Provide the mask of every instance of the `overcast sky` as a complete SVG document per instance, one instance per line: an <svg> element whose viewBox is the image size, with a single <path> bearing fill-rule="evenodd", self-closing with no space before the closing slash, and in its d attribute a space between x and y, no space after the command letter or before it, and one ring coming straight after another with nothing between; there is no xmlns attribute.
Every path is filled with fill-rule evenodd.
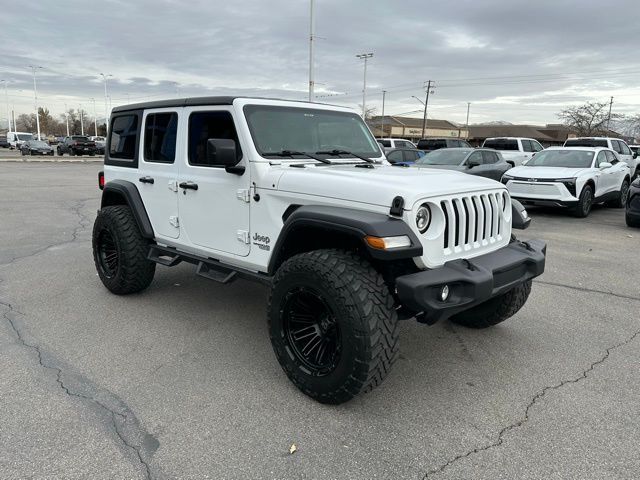
<svg viewBox="0 0 640 480"><path fill-rule="evenodd" d="M388 90L385 114L412 113L419 118L422 105L411 96L424 97L423 82L431 78L436 86L429 102L429 117L465 122L467 102L471 102L470 123L497 121L540 124L557 122L556 113L568 104L614 99L613 110L620 113L640 113L640 4L639 0L585 1L532 1L316 0L316 93L319 101L358 107L362 102L362 62L354 56L359 53L374 52L368 66L367 105L382 109L382 90ZM2 46L0 78L8 80L9 102L19 114L34 111L32 74L29 65L37 65L38 103L56 114L63 111L65 102L74 109L80 104L93 115L93 96L99 117L104 117L104 88L99 72L111 74L107 85L112 107L123 103L180 96L228 94L269 96L305 100L308 86L309 0L188 0L104 0L96 2L61 0L54 3L36 1L4 2L0 19ZM5 98L0 97L0 117L6 122Z"/></svg>

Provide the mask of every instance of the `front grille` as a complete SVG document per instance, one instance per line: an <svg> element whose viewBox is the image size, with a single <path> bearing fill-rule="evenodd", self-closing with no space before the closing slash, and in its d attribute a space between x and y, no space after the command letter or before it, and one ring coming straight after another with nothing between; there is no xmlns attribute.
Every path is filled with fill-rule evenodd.
<svg viewBox="0 0 640 480"><path fill-rule="evenodd" d="M455 252L472 250L494 242L500 239L505 229L503 214L505 196L503 192L495 192L463 196L442 200L440 205L444 214L445 224L443 239L443 246L445 250L445 255Z"/></svg>

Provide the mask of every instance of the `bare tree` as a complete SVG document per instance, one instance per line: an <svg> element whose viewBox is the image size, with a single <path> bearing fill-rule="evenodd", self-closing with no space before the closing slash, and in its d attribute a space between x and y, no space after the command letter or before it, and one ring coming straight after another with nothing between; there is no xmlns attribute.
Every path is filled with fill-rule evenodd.
<svg viewBox="0 0 640 480"><path fill-rule="evenodd" d="M621 115L613 113L609 116L609 103L605 102L588 102L582 105L570 107L563 110L557 115L562 121L564 125L576 131L577 135L582 136L589 136L607 134L609 120L613 122L620 119Z"/></svg>
<svg viewBox="0 0 640 480"><path fill-rule="evenodd" d="M640 137L640 113L635 115L631 115L623 116L615 121L612 125L614 125L614 129L622 134L622 135L630 137Z"/></svg>
<svg viewBox="0 0 640 480"><path fill-rule="evenodd" d="M21 132L36 133L36 121L35 114L20 114L16 119L16 130Z"/></svg>

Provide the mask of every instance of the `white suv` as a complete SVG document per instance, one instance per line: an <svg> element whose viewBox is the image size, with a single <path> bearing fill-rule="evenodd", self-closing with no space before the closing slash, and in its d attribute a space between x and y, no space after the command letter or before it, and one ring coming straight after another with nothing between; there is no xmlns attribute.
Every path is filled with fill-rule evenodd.
<svg viewBox="0 0 640 480"><path fill-rule="evenodd" d="M618 159L626 163L629 167L632 181L637 176L638 172L637 165L638 167L637 153L634 153L624 141L616 138L602 137L579 137L579 138L566 139L564 146L567 147L601 147L610 149L616 152Z"/></svg>
<svg viewBox="0 0 640 480"><path fill-rule="evenodd" d="M388 150L402 148L416 149L416 145L412 142L408 140L404 139L392 138L381 138L376 141L381 145L386 153Z"/></svg>
<svg viewBox="0 0 640 480"><path fill-rule="evenodd" d="M577 217L587 217L594 203L605 203L609 206L620 208L625 207L630 183L630 172L627 164L620 161L613 150L602 148L575 147L552 147L540 153L524 165L510 170L502 176L502 182L506 184L512 196L527 205L559 206L569 208Z"/></svg>
<svg viewBox="0 0 640 480"><path fill-rule="evenodd" d="M538 152L545 149L536 139L516 137L495 137L493 138L487 138L483 143L482 147L498 150L506 161L514 166L519 166L531 158Z"/></svg>
<svg viewBox="0 0 640 480"><path fill-rule="evenodd" d="M340 403L381 383L398 354L398 319L411 317L428 324L447 318L473 328L491 327L516 313L528 299L532 279L544 271L546 244L541 240L516 241L511 228L526 228L529 221L521 204L512 202L506 188L498 182L457 172L398 168L387 164L377 142L358 114L346 108L301 102L229 97L204 97L143 103L114 108L110 122L103 172L98 177L104 193L93 231L94 260L101 281L113 294L137 293L151 285L157 264L172 266L184 261L196 265L196 274L225 284L239 277L264 283L272 289L267 315L274 352L287 375L304 393L324 403Z"/></svg>

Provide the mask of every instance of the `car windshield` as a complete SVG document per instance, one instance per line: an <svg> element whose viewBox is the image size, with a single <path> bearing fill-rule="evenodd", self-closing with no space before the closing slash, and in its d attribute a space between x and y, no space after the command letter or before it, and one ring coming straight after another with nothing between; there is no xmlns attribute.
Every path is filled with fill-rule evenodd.
<svg viewBox="0 0 640 480"><path fill-rule="evenodd" d="M84 136L71 136L72 140L78 140L87 141L89 140L88 137Z"/></svg>
<svg viewBox="0 0 640 480"><path fill-rule="evenodd" d="M439 149L427 154L423 157L416 161L416 165L460 165L472 149Z"/></svg>
<svg viewBox="0 0 640 480"><path fill-rule="evenodd" d="M33 135L31 134L16 134L18 140L25 141L31 140L33 137Z"/></svg>
<svg viewBox="0 0 640 480"><path fill-rule="evenodd" d="M519 151L517 139L489 139L484 142L483 147L497 150L506 151Z"/></svg>
<svg viewBox="0 0 640 480"><path fill-rule="evenodd" d="M606 139L593 139L586 138L582 139L570 139L566 141L564 146L570 147L608 147Z"/></svg>
<svg viewBox="0 0 640 480"><path fill-rule="evenodd" d="M526 163L525 167L533 167L537 166L554 167L577 168L590 168L593 160L594 152L590 151L576 150L545 150L545 151L538 153Z"/></svg>
<svg viewBox="0 0 640 480"><path fill-rule="evenodd" d="M358 114L353 113L304 108L261 105L246 105L244 110L248 124L255 145L260 155L267 156L286 151L311 153L336 150L345 151L368 158L381 157L380 147Z"/></svg>
<svg viewBox="0 0 640 480"><path fill-rule="evenodd" d="M48 145L46 142L42 141L33 140L28 144L32 147L48 147Z"/></svg>

